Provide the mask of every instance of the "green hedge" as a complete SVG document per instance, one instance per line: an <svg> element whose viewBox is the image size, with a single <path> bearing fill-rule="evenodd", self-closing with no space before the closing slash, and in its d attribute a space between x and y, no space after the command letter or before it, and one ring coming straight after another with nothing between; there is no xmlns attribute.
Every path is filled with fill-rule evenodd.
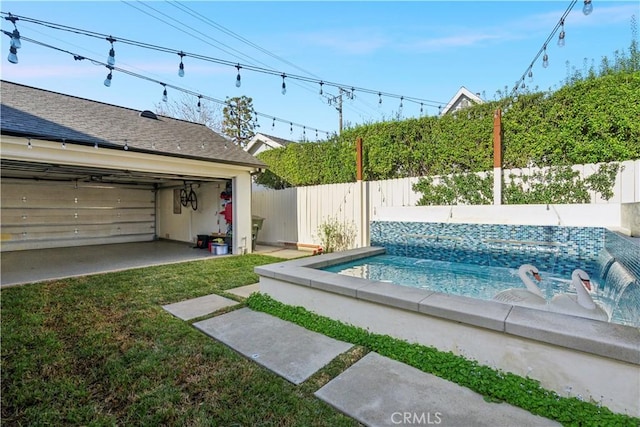
<svg viewBox="0 0 640 427"><path fill-rule="evenodd" d="M344 130L342 134L323 142L291 144L281 149L265 151L257 156L271 168L269 172L258 177L258 182L271 188L353 182L356 174L355 142L358 137L364 138L364 179L370 181L406 177L444 175L454 173L487 171L493 168L493 114L498 107L503 108L504 151L503 168L521 168L528 165L549 166L609 162L640 158L640 68L620 67L617 71L605 70L599 77L591 73L588 77L574 79L554 93L539 92L522 94L516 99L504 99L470 107L455 114L441 116L368 124Z"/></svg>

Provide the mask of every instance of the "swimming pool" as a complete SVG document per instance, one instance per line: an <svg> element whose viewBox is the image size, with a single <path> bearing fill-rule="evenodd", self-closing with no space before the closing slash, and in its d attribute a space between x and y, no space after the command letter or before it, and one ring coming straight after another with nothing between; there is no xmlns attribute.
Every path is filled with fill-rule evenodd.
<svg viewBox="0 0 640 427"><path fill-rule="evenodd" d="M388 282L404 286L487 300L492 300L496 294L510 288L525 289L516 269L501 267L390 255L384 254L352 261L324 268L325 271L376 281ZM637 303L640 290L635 285L632 277L603 252L595 264L588 263L595 271L590 274L592 285L594 285L593 300L605 310L611 322L640 327L640 308ZM560 294L575 294L569 275L546 271L539 271L543 280L537 284L547 301Z"/></svg>

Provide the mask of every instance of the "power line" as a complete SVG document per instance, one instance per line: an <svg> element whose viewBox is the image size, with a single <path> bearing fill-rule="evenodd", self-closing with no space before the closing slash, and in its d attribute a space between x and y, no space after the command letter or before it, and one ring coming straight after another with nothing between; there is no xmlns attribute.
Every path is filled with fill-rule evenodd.
<svg viewBox="0 0 640 427"><path fill-rule="evenodd" d="M168 83L113 65L94 59L36 40L26 37L21 36L20 39L37 45L71 55L77 61L87 60L95 65L100 65L106 67L109 71L107 78L109 86L112 79L112 72L117 71L127 75L161 85L165 89L163 94L166 98L167 93L166 89L169 88L191 95L199 99L203 99L223 105L229 105L227 101L220 100L203 94ZM329 136L330 132L322 130L309 126L255 111L252 113L257 117L262 117L273 121L287 124L291 127L295 126L304 130L308 129L323 133ZM2 30L3 33L10 37L12 36L12 33Z"/></svg>
<svg viewBox="0 0 640 427"><path fill-rule="evenodd" d="M112 38L117 42L151 50L178 55L183 54L183 56L233 67L239 67L243 69L270 75L280 76L284 79L289 79L318 84L321 87L328 86L349 91L354 95L356 91L358 92L393 98L417 104L422 104L436 107L444 103L411 96L405 96L383 91L375 90L353 85L346 84L288 73L271 69L259 67L253 65L237 63L236 62L207 56L195 53L190 53L148 43L98 33L91 31L35 19L17 15L13 15L15 20L21 20L48 27L54 29L71 32L97 38L109 39ZM6 15L5 11L0 13Z"/></svg>

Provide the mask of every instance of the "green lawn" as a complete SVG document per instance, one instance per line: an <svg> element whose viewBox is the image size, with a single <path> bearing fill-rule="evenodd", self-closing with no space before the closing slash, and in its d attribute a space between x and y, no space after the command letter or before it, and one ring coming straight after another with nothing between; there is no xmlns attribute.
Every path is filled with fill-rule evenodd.
<svg viewBox="0 0 640 427"><path fill-rule="evenodd" d="M140 269L8 288L1 291L2 341L2 425L170 425L253 426L257 425L298 426L333 426L357 424L314 397L313 392L365 353L363 347L356 347L322 370L300 386L295 386L234 352L162 309L162 305L209 294L256 282L258 278L252 267L282 260L270 256L246 255Z"/></svg>

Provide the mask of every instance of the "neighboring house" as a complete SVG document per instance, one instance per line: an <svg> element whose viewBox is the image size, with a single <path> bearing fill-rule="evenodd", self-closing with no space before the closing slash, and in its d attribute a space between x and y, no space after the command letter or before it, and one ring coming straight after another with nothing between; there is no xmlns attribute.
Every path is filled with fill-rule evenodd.
<svg viewBox="0 0 640 427"><path fill-rule="evenodd" d="M253 137L249 142L245 149L248 153L255 156L259 153L270 149L283 147L295 142L273 136L260 133L256 133Z"/></svg>
<svg viewBox="0 0 640 427"><path fill-rule="evenodd" d="M251 214L251 175L267 165L203 125L85 99L5 81L1 81L1 241L1 251L154 240L158 238L194 242L199 234L225 233L226 224L222 215L221 193L232 191L234 209L233 252L251 252L252 219ZM195 190L198 201L196 210L181 203L179 190L186 187Z"/></svg>
<svg viewBox="0 0 640 427"><path fill-rule="evenodd" d="M440 112L441 117L442 116L448 113L452 113L468 107L474 104L481 104L485 102L480 98L479 94L474 94L467 89L463 85L454 96Z"/></svg>

